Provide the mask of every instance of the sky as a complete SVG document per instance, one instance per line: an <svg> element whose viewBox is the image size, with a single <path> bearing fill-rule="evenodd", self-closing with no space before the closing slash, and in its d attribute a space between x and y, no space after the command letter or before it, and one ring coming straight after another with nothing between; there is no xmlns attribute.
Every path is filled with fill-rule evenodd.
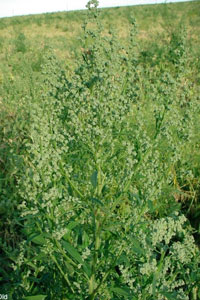
<svg viewBox="0 0 200 300"><path fill-rule="evenodd" d="M3 17L13 16L20 15L35 14L48 12L67 11L73 10L84 9L88 1L89 0L0 0L0 18ZM99 0L99 7L105 7L122 6L129 5L148 4L167 2L181 2L185 0Z"/></svg>

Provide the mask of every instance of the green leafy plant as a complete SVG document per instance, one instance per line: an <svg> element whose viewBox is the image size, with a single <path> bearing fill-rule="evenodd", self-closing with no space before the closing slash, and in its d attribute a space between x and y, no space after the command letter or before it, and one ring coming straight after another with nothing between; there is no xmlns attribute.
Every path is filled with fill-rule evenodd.
<svg viewBox="0 0 200 300"><path fill-rule="evenodd" d="M23 33L19 33L19 34L15 42L15 44L16 52L20 52L25 53L27 49L26 42L26 38L24 34Z"/></svg>
<svg viewBox="0 0 200 300"><path fill-rule="evenodd" d="M194 239L194 230L181 211L182 195L190 195L189 191L182 188L184 184L191 181L190 190L194 183L191 179L195 178L195 168L190 167L191 159L185 154L186 149L197 148L196 126L199 114L199 100L196 94L191 96L188 91L189 83L187 79L188 62L187 57L187 47L181 34L181 42L178 34L166 47L166 53L174 53L172 62L167 55L149 67L148 62L143 59L138 46L135 18L131 18L129 35L125 44L121 43L116 32L102 26L100 14L97 1L88 1L88 17L83 25L82 48L75 68L66 70L56 56L50 51L39 61L39 65L32 64L31 71L39 72L43 61L41 80L43 79L39 94L32 88L26 104L26 115L29 124L24 131L23 144L20 165L15 174L14 195L16 202L11 209L16 210L15 217L19 239L18 245L8 247L7 243L1 243L4 254L10 262L10 275L6 272L4 290L9 289L11 299L43 300L58 299L96 300L101 299L135 299L139 300L170 299L198 299L200 275L199 270L199 250ZM46 22L51 21L52 15L46 15ZM194 200L189 197L191 206Z"/></svg>

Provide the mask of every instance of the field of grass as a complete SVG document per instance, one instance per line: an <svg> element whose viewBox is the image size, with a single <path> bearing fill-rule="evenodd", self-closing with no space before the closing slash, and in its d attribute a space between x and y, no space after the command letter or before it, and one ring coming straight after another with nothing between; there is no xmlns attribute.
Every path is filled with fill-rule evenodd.
<svg viewBox="0 0 200 300"><path fill-rule="evenodd" d="M96 9L96 0L91 0L87 11L67 12L0 19L0 242L0 295L8 295L8 300L86 300L168 300L200 300L200 229L199 225L200 209L200 89L200 1L191 2L102 9Z"/></svg>

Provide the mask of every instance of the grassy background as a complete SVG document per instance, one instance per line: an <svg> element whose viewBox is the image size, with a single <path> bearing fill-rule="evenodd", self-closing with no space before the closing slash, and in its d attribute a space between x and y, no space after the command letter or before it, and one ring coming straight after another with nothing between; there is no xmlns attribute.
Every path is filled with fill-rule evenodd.
<svg viewBox="0 0 200 300"><path fill-rule="evenodd" d="M17 37L22 33L24 34L26 50L30 52L34 52L41 51L46 46L52 46L61 59L71 59L75 58L80 46L81 27L85 17L85 11L78 11L74 12L47 13L47 14L24 16L0 19L0 40L1 62L5 57L13 54L13 43L16 44ZM127 29L132 15L136 18L139 32L139 38L148 48L155 44L164 42L167 37L176 26L181 24L187 27L188 33L188 38L194 49L198 52L198 48L200 33L200 2L194 0L194 2L163 4L139 6L110 8L102 9L102 17L105 28L112 26L119 32L120 38L126 40L128 31Z"/></svg>
<svg viewBox="0 0 200 300"><path fill-rule="evenodd" d="M33 81L39 82L41 67L43 60L43 55L49 48L53 49L55 53L66 67L72 69L81 51L82 24L86 17L86 11L75 11L71 12L49 13L46 14L14 17L0 19L0 98L1 112L8 104L10 111L14 99L14 109L16 102L21 96L37 92L33 87ZM105 31L112 27L116 29L122 42L126 42L131 16L136 18L138 29L138 53L142 50L144 60L151 62L154 58L154 56L161 57L164 51L166 46L170 41L175 28L179 29L181 25L187 28L187 40L190 51L189 55L192 67L189 76L196 83L200 83L200 77L199 73L200 63L199 59L200 53L199 43L200 41L200 1L191 2L125 7L107 8L101 10L101 17L105 27Z"/></svg>

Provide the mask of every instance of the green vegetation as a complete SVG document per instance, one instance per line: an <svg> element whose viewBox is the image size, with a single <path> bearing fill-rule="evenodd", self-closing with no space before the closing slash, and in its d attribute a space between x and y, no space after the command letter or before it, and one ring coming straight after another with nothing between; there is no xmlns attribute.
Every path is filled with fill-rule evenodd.
<svg viewBox="0 0 200 300"><path fill-rule="evenodd" d="M200 299L199 237L200 193L200 125L199 70L200 2L97 10L97 0L88 2L88 11L73 12L0 19L0 26L0 183L0 229L1 235L0 294L9 294L9 300L52 300L56 299L69 300L127 299L134 300Z"/></svg>

